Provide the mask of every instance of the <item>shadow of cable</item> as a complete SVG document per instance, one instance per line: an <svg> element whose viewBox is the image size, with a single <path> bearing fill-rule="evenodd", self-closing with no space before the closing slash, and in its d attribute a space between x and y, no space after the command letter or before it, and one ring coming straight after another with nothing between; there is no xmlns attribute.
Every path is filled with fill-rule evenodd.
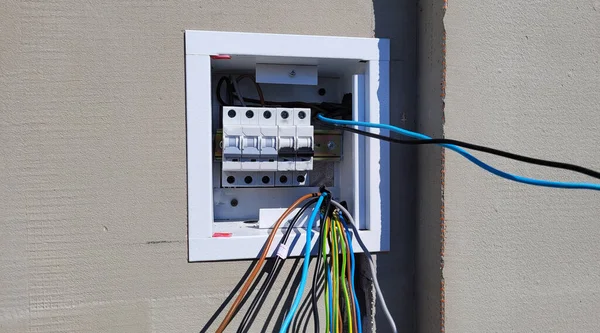
<svg viewBox="0 0 600 333"><path fill-rule="evenodd" d="M275 281L279 275L284 265L285 264L280 264L271 274L273 274L273 279L270 278L269 274L266 274L265 278L260 289L259 288L259 293L264 289L263 295L256 295L255 297L261 297L253 301L248 309L247 309L243 319L238 328L238 332L243 332L241 333L249 332L250 329L266 300L268 295L272 288ZM270 271L272 267L277 262L273 259L270 259L265 267L265 271ZM257 302L253 310L252 303Z"/></svg>
<svg viewBox="0 0 600 333"><path fill-rule="evenodd" d="M300 315L296 315L293 322L292 327L292 332L308 332L308 325L312 320L313 324L315 319L313 314L312 297L312 287L310 291L305 298L298 311ZM324 277L323 270L320 270L319 274L317 274L319 280L318 280L316 285L317 293L317 300L319 300L324 291L325 281ZM302 327L302 330L299 328ZM313 269L317 269L316 267Z"/></svg>
<svg viewBox="0 0 600 333"><path fill-rule="evenodd" d="M269 324L273 318L278 308L284 309L288 309L292 304L294 296L300 282L301 274L294 273L300 269L301 269L300 264L303 259L301 258L296 258L290 271L280 291L268 316L263 325L261 332L266 332ZM279 315L275 321L275 327L280 327L287 312L283 311L279 311ZM283 303L281 307L279 305L283 300ZM287 293L287 297L284 298L285 293Z"/></svg>
<svg viewBox="0 0 600 333"><path fill-rule="evenodd" d="M276 297L265 320L260 321L264 323L259 332L269 332L269 326L274 326L273 330L277 333L277 327L280 327L287 313L287 309L291 307L301 279L303 258L287 259L292 262L281 288ZM255 322L271 291L278 277L283 269L285 262L274 270L274 279L269 279L269 274L276 260L272 259L268 259L250 288L241 302L234 316L237 316L249 300L259 296L253 294L258 286L265 289L264 295L257 302L255 308L246 320L244 324L240 323L236 330L239 332L244 332L257 331L257 328L251 331L251 326ZM230 304L248 278L258 261L253 261L235 287L200 331L200 333L208 333L216 320ZM311 292L309 292L298 310L291 327L294 332L303 332L310 331L309 326L312 317L312 311ZM317 295L320 299L324 291L325 281L322 273L320 273L317 283ZM244 317L246 317L251 308L247 308ZM278 311L279 313L274 322L272 321ZM312 283L305 287L312 288ZM309 273L311 264L313 258L309 264ZM230 322L229 330L233 328ZM307 278L311 279L312 275Z"/></svg>
<svg viewBox="0 0 600 333"><path fill-rule="evenodd" d="M237 294L237 293L244 283L249 276L252 270L257 263L254 259L238 283L233 289L229 295L225 300L219 307L211 317L200 331L200 333L207 333L210 327L229 303Z"/></svg>
<svg viewBox="0 0 600 333"><path fill-rule="evenodd" d="M253 261L248 269L234 288L234 289L201 330L200 333L207 333L210 327L232 299L236 296L239 290L248 278L251 272L254 268L257 262L258 261ZM248 300L252 297L254 292L263 279L264 279L263 283L267 281L268 274L274 264L274 260L268 259L257 276L255 280L243 298L233 316L232 320L237 316ZM265 294L269 294L270 287L266 290ZM280 269L275 271L274 274L279 274ZM233 326L230 321L229 327ZM263 300L260 306L262 306Z"/></svg>

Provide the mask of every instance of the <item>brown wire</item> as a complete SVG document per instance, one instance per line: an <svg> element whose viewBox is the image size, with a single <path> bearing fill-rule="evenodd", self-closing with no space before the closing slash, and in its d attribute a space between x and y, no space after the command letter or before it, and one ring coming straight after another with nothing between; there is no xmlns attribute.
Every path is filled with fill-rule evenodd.
<svg viewBox="0 0 600 333"><path fill-rule="evenodd" d="M249 74L242 74L244 75L240 75L237 79L237 82L239 82L243 79L245 78L249 78L253 83L256 89L257 93L259 97L260 104L263 106L265 106L265 102L264 95L262 89L258 83L257 83L255 78L253 75Z"/></svg>
<svg viewBox="0 0 600 333"><path fill-rule="evenodd" d="M275 223L262 251L260 258L250 274L228 312L216 331L218 333L222 333L233 318L236 311L248 290L256 277L262 266L268 253L276 233L283 221L291 212L295 208L302 202L309 198L319 196L319 193L312 193L303 196L296 200L280 217Z"/></svg>

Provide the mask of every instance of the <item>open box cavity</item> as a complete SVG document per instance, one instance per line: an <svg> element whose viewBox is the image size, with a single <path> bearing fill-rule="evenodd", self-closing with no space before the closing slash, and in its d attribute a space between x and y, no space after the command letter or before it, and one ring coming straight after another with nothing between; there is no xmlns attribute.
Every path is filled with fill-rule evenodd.
<svg viewBox="0 0 600 333"><path fill-rule="evenodd" d="M233 33L194 31L186 31L186 98L187 120L188 186L188 221L190 261L254 258L258 255L273 223L288 206L304 194L318 192L320 186L324 184L336 199L346 201L361 230L361 237L373 251L386 250L389 243L385 235L389 217L388 197L389 185L380 179L389 173L387 143L369 140L323 126L313 117L320 112L331 112L347 119L378 121L387 121L388 105L388 42L380 39ZM313 116L311 120L315 135L315 155L312 168L302 180L297 172L285 176L293 183L281 184L281 174L276 174L268 183L260 184L264 177L259 174L248 186L230 187L223 186L222 152L223 114L231 107L242 114L248 111L259 112L284 108L308 108ZM259 83L266 105L250 101L261 101L253 79L257 74L257 65L284 65L288 68L299 67L299 74L309 67L317 69L316 85L285 83ZM236 87L248 101L245 108L228 90L227 84L221 83L220 91L224 106L219 102L216 89L223 77L236 81ZM291 255L299 254L303 245L297 244ZM301 223L297 231L298 236L305 232Z"/></svg>

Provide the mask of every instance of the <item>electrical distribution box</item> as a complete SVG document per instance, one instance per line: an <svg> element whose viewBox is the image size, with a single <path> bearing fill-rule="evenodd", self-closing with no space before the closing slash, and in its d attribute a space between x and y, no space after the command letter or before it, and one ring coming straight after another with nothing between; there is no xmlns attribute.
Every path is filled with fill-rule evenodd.
<svg viewBox="0 0 600 333"><path fill-rule="evenodd" d="M360 231L361 237L368 249L373 252L389 250L389 148L387 143L340 131L317 121L317 114L378 123L389 123L389 40L382 39L199 31L185 31L185 53L189 261L202 261L257 258L275 222L295 200L304 194L318 192L320 186L326 186L336 201L346 201ZM305 242L307 216L302 216L290 238L290 255L301 255ZM275 242L281 238L283 230L278 230ZM377 133L376 129L360 128ZM317 227L309 232L319 233Z"/></svg>

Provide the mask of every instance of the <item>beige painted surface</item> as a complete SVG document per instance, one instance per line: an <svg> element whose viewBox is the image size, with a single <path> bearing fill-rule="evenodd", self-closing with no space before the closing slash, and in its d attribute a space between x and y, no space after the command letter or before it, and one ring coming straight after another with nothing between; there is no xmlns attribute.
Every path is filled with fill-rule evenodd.
<svg viewBox="0 0 600 333"><path fill-rule="evenodd" d="M186 234L185 117L184 100L183 29L195 29L355 36L373 36L373 6L370 1L352 0L320 1L57 1L9 1L2 2L0 13L0 332L198 332L226 298L249 266L248 262L187 264ZM266 321L268 310L258 317L255 332ZM284 281L280 280L272 292L277 294ZM282 274L292 269L289 262Z"/></svg>
<svg viewBox="0 0 600 333"><path fill-rule="evenodd" d="M444 276L446 283L446 333L483 332L598 332L600 328L600 288L600 192L573 191L536 188L505 181L484 172L452 152L447 152L445 197L447 236ZM445 135L450 138L462 139L530 155L577 163L596 169L600 168L600 1L494 1L450 1L445 18L447 34L447 81ZM568 180L591 180L565 172L557 172L478 154L485 160L505 170L531 176Z"/></svg>

